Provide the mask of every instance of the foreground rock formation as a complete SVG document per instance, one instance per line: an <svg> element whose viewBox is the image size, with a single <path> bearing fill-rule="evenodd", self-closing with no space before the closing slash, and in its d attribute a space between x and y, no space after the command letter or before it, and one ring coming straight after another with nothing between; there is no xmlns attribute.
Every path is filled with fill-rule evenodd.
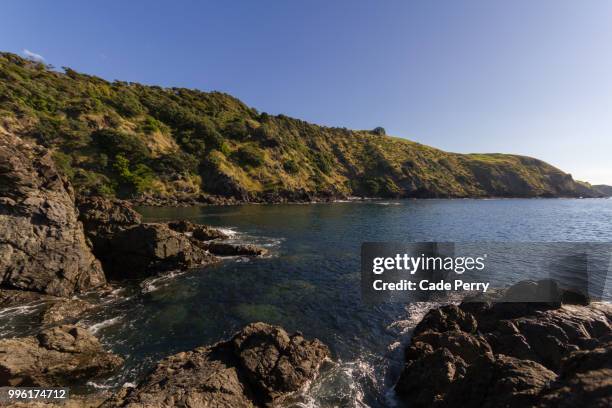
<svg viewBox="0 0 612 408"><path fill-rule="evenodd" d="M49 151L8 134L0 134L0 285L61 296L66 296L101 286L105 283L105 278L101 267L88 246L74 207L74 193L69 183L60 176L55 167Z"/></svg>
<svg viewBox="0 0 612 408"><path fill-rule="evenodd" d="M589 305L538 303L487 303L480 302L446 306L430 311L414 330L410 345L405 352L406 364L395 389L399 397L412 407L450 406L475 407L545 407L568 406L609 407L612 402L612 305L596 303Z"/></svg>
<svg viewBox="0 0 612 408"><path fill-rule="evenodd" d="M45 387L72 386L85 383L90 380L104 377L109 375L123 363L123 359L111 353L105 352L97 339L87 330L78 326L62 325L41 331L37 336L0 340L0 386L38 386Z"/></svg>
<svg viewBox="0 0 612 408"><path fill-rule="evenodd" d="M329 355L327 347L317 340L306 340L299 332L289 336L282 328L262 323L255 323L247 326L228 341L218 343L209 347L200 347L188 352L179 353L161 361L144 382L124 395L119 395L105 403L105 407L155 408L170 407L188 407L193 408L216 407L255 407L277 403L290 394L299 390L317 375L320 366Z"/></svg>

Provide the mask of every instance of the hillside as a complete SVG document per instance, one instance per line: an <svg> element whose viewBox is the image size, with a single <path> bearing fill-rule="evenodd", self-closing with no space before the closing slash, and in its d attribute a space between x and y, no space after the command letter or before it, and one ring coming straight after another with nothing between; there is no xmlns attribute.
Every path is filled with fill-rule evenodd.
<svg viewBox="0 0 612 408"><path fill-rule="evenodd" d="M602 195L606 197L612 197L612 186L608 185L593 185L592 187Z"/></svg>
<svg viewBox="0 0 612 408"><path fill-rule="evenodd" d="M363 131L319 126L282 115L274 116L259 112L227 94L178 88L165 88L117 81L110 82L66 68L62 73L10 53L0 53L0 132L13 133L53 149L56 162L81 194L97 194L130 198L143 197L162 197L197 198L206 193L250 201L306 200L353 196L408 197L511 197L596 196L599 192L549 164L530 157L499 154L453 154L403 139L387 136L382 129Z"/></svg>

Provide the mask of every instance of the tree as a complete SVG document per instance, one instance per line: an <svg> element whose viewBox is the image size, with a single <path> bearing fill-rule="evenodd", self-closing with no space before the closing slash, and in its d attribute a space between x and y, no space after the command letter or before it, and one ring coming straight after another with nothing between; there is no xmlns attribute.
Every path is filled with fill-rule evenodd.
<svg viewBox="0 0 612 408"><path fill-rule="evenodd" d="M384 128L382 127L375 127L371 132L371 133L382 136L386 135L386 132Z"/></svg>

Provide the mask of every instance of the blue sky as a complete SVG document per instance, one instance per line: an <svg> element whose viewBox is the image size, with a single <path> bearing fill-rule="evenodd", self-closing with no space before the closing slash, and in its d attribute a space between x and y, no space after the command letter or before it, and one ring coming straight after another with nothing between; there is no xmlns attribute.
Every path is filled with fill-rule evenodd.
<svg viewBox="0 0 612 408"><path fill-rule="evenodd" d="M361 129L383 126L389 133L455 152L501 152L523 154L541 158L588 182L612 184L612 2L604 0L578 1L548 0L347 1L248 1L41 1L3 1L0 31L0 49L23 54L25 50L43 56L46 62L107 78L228 92L264 112L281 113L321 124Z"/></svg>

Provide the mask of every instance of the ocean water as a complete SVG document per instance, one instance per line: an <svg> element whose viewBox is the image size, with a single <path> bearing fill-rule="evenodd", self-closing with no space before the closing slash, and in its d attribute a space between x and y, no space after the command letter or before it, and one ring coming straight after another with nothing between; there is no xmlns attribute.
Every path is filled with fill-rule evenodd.
<svg viewBox="0 0 612 408"><path fill-rule="evenodd" d="M139 208L146 221L164 221L180 219L229 228L234 242L248 242L266 246L271 255L260 259L232 258L218 265L129 283L100 300L106 305L83 320L101 339L105 345L126 358L126 365L118 375L92 387L114 387L137 382L160 359L167 355L224 339L249 322L260 321L282 325L289 331L301 330L307 337L318 337L331 348L333 359L311 385L287 404L296 407L382 407L396 405L391 388L400 370L403 345L409 338L410 330L435 302L409 304L391 303L368 305L362 302L360 292L360 244L365 241L452 241L539 242L556 241L579 242L612 242L612 200L600 199L493 200L403 200L297 205L249 205L229 207ZM7 335L6 325L0 325L0 335ZM18 312L28 316L30 308Z"/></svg>

